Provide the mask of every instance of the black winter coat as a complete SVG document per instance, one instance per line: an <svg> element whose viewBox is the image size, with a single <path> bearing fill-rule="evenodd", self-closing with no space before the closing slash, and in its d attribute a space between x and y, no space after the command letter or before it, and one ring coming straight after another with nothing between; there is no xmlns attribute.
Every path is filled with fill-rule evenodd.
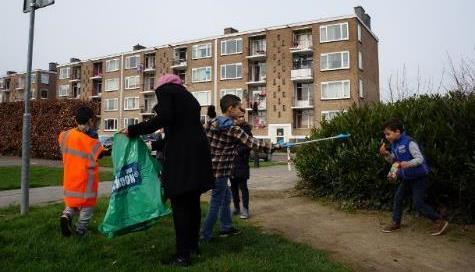
<svg viewBox="0 0 475 272"><path fill-rule="evenodd" d="M251 149L247 146L241 143L239 143L236 149L237 154L235 157L232 171L231 172L231 177L236 178L240 178L249 179L250 175L249 161L250 153ZM243 132L245 132L252 137L253 135L252 134L250 125L246 124L240 127L245 131Z"/></svg>
<svg viewBox="0 0 475 272"><path fill-rule="evenodd" d="M155 90L157 97L156 116L150 120L134 125L128 126L128 133L130 137L149 134L154 132L161 128L165 130L164 160L163 171L161 175L161 180L164 187L166 196L172 198L188 192L197 190L205 192L214 187L215 180L213 176L209 143L203 127L200 121L200 112L201 108L198 102L193 95L182 86L174 84L164 84Z"/></svg>

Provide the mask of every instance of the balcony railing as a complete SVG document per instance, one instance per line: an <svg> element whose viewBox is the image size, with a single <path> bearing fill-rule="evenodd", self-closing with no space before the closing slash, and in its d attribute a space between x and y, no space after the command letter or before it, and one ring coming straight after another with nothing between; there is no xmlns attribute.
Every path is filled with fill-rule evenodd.
<svg viewBox="0 0 475 272"><path fill-rule="evenodd" d="M314 101L313 97L310 97L306 99L298 99L295 97L294 96L293 103L293 108L312 108L314 105Z"/></svg>
<svg viewBox="0 0 475 272"><path fill-rule="evenodd" d="M174 60L173 60L172 64L172 68L176 69L185 68L187 67L187 60L185 59L176 59Z"/></svg>
<svg viewBox="0 0 475 272"><path fill-rule="evenodd" d="M313 44L312 40L294 40L292 43L291 50L294 51L312 51L313 45Z"/></svg>
<svg viewBox="0 0 475 272"><path fill-rule="evenodd" d="M309 81L313 80L313 69L309 68L303 68L301 69L295 69L291 70L291 80L294 81Z"/></svg>

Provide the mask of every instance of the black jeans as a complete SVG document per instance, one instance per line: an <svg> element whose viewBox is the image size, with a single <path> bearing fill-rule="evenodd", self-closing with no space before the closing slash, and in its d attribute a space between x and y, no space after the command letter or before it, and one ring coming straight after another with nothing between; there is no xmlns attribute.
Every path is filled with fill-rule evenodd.
<svg viewBox="0 0 475 272"><path fill-rule="evenodd" d="M239 178L235 177L237 178L231 178L230 180L231 184L231 188L234 206L237 211L240 211L240 201L239 190L241 190L242 194L242 198L243 206L245 209L249 209L249 193L247 183L247 179L245 178Z"/></svg>
<svg viewBox="0 0 475 272"><path fill-rule="evenodd" d="M174 224L176 235L176 248L178 256L184 258L190 258L191 254L191 251L198 249L199 237L199 233L201 221L200 196L201 194L198 190L193 192L190 192L171 198Z"/></svg>
<svg viewBox="0 0 475 272"><path fill-rule="evenodd" d="M427 178L426 177L413 180L402 180L397 188L396 193L394 198L393 215L393 222L399 224L400 224L403 212L403 202L407 194L412 191L413 202L417 211L421 212L425 216L432 220L436 220L441 218L439 214L431 207L425 203L424 199L426 194L427 182Z"/></svg>

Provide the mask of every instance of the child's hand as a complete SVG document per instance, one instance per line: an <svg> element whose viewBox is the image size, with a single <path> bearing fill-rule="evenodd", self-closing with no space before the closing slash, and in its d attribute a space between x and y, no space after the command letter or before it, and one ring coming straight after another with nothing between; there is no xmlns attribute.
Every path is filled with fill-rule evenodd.
<svg viewBox="0 0 475 272"><path fill-rule="evenodd" d="M410 164L408 162L404 161L400 163L400 167L401 169L405 169L410 168Z"/></svg>
<svg viewBox="0 0 475 272"><path fill-rule="evenodd" d="M390 154L390 153L386 148L386 146L384 142L383 144L381 144L379 151L382 156L386 156Z"/></svg>

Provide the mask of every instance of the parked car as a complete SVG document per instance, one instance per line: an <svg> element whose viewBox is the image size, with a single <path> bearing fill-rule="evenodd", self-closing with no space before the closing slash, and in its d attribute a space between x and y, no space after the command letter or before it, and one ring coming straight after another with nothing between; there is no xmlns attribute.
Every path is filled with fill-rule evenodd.
<svg viewBox="0 0 475 272"><path fill-rule="evenodd" d="M272 154L270 153L262 152L258 152L257 151L259 160L268 161L270 161L272 157L271 158ZM250 156L250 160L253 162L256 156L256 155L254 150L251 150Z"/></svg>
<svg viewBox="0 0 475 272"><path fill-rule="evenodd" d="M113 139L113 137L111 136L101 135L103 136L99 136L99 140L105 149L105 150L103 153L103 155L110 156L112 151Z"/></svg>

